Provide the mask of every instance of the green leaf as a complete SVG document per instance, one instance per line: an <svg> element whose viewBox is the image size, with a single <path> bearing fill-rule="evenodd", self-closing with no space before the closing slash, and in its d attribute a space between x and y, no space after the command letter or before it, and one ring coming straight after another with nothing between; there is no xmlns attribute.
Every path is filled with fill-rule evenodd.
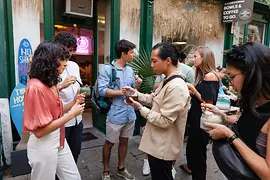
<svg viewBox="0 0 270 180"><path fill-rule="evenodd" d="M139 75L142 79L143 81L141 87L139 91L145 93L149 93L152 91L156 75L151 66L151 58L150 53L148 53L144 50L143 50L137 55L136 55L132 63L129 63L129 67L130 65L133 69L136 75Z"/></svg>
<svg viewBox="0 0 270 180"><path fill-rule="evenodd" d="M142 79L143 81L139 90L140 92L145 93L151 93L152 89L153 91L153 87L155 80L156 76L151 76L149 77L143 77Z"/></svg>
<svg viewBox="0 0 270 180"><path fill-rule="evenodd" d="M196 47L195 45L189 44L191 45L187 45L183 50L183 51L186 55L190 54L190 53L195 51Z"/></svg>

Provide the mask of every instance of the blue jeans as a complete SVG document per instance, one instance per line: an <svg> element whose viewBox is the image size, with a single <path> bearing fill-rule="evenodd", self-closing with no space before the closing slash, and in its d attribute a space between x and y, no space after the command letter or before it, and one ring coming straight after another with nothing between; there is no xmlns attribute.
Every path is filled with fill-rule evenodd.
<svg viewBox="0 0 270 180"><path fill-rule="evenodd" d="M81 151L81 147L83 131L83 119L80 123L70 127L66 127L65 130L65 136L68 144L72 153L74 159L77 164L77 162L78 158Z"/></svg>

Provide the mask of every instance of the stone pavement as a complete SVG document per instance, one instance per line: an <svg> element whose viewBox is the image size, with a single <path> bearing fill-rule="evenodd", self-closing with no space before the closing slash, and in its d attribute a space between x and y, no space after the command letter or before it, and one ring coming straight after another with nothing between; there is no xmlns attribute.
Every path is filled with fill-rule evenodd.
<svg viewBox="0 0 270 180"><path fill-rule="evenodd" d="M100 180L103 171L102 158L102 149L104 142L105 136L96 129L92 128L86 130L89 131L97 137L98 139L83 142L82 147L82 151L78 161L78 167L81 174L82 180ZM134 174L137 180L150 180L152 176L143 176L142 173L143 160L146 154L139 150L138 151L138 147L140 142L141 136L135 136L130 139L129 143L129 147L126 159L126 165L129 171ZM207 180L226 180L222 174L218 168L214 160L213 156L211 152L211 145L208 145L208 153L207 151L208 158L207 163L208 165ZM186 144L184 144L184 148L176 163L175 167L177 172L176 179L188 180L192 180L191 176L183 172L179 167L179 165L185 163L185 150ZM110 164L111 172L110 170L112 180L121 180L122 178L116 176L117 162L118 157L117 150L118 144L115 144L112 150ZM7 170L5 173L4 180L30 180L30 174L16 177L11 177Z"/></svg>

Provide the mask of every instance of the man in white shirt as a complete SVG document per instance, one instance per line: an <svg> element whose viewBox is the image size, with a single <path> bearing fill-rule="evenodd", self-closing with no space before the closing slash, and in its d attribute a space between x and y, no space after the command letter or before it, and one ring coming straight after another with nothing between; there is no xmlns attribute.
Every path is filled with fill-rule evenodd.
<svg viewBox="0 0 270 180"><path fill-rule="evenodd" d="M68 61L67 66L63 73L60 76L62 80L58 86L60 92L60 96L62 100L63 104L65 104L69 103L74 100L74 98L77 94L82 83L80 76L80 74L79 67L77 63L72 61ZM65 136L75 161L77 164L78 157L80 153L81 149L82 136L83 132L83 126L82 115L79 115L72 119L72 120L65 124ZM71 33L65 32L61 32L55 37L54 41L59 43L65 47L66 47L69 52L70 56L71 57L74 53L75 52L77 47L77 43L76 39Z"/></svg>

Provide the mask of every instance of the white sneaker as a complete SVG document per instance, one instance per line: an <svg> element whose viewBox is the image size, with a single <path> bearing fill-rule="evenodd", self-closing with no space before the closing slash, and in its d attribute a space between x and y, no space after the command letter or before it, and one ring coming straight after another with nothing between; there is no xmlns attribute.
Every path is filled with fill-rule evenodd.
<svg viewBox="0 0 270 180"><path fill-rule="evenodd" d="M172 176L174 180L175 180L175 177L177 173L174 167L172 167Z"/></svg>
<svg viewBox="0 0 270 180"><path fill-rule="evenodd" d="M108 175L105 175L103 174L102 176L102 180L111 180L109 173Z"/></svg>
<svg viewBox="0 0 270 180"><path fill-rule="evenodd" d="M126 180L135 180L136 179L133 175L128 172L127 168L123 168L125 169L122 171L117 170L116 174L121 177L125 179Z"/></svg>
<svg viewBox="0 0 270 180"><path fill-rule="evenodd" d="M150 170L149 161L146 159L144 159L143 169L142 172L144 176L146 176L150 174Z"/></svg>

